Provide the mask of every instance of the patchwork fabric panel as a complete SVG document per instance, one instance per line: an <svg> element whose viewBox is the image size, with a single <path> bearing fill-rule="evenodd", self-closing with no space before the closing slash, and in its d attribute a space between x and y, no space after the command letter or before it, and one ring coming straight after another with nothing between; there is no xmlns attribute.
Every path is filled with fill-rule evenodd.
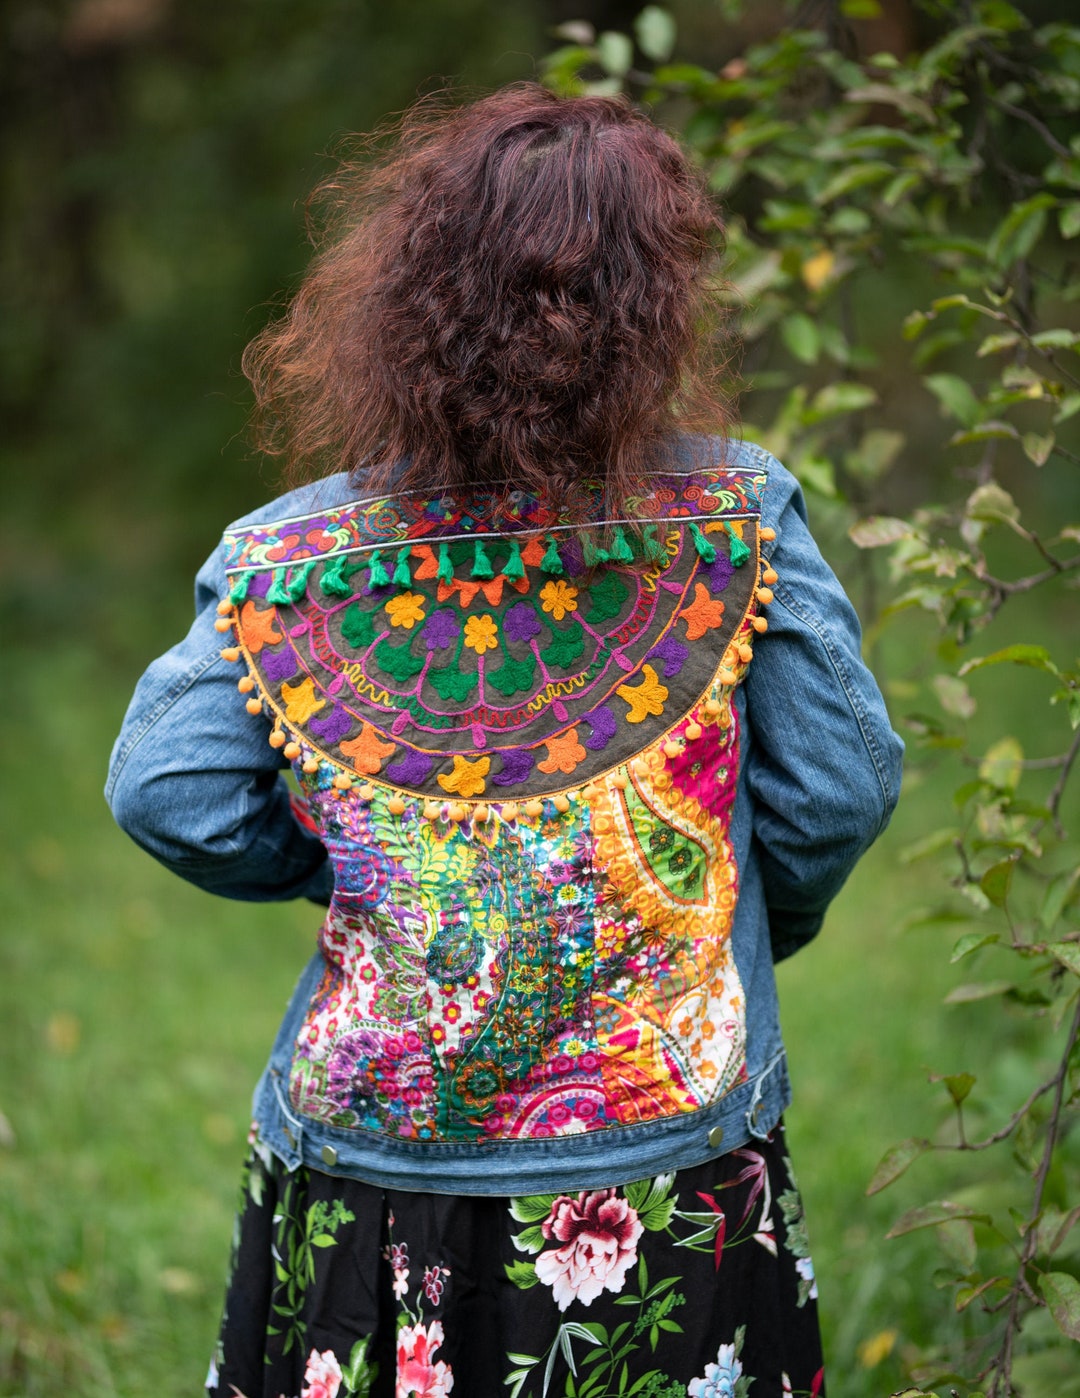
<svg viewBox="0 0 1080 1398"><path fill-rule="evenodd" d="M582 526L546 514L535 501L429 501L407 496L357 502L319 515L227 535L231 591L220 607L225 657L247 662L239 686L253 712L266 709L274 725L269 740L293 762L335 871L335 893L320 939L328 968L296 1043L290 1085L296 1110L333 1126L417 1141L518 1140L605 1129L706 1107L745 1078L745 1011L730 938L739 880L728 836L740 755L733 691L751 658L774 575L759 559L761 474L724 467L652 480L650 496L635 505L647 528Z"/></svg>

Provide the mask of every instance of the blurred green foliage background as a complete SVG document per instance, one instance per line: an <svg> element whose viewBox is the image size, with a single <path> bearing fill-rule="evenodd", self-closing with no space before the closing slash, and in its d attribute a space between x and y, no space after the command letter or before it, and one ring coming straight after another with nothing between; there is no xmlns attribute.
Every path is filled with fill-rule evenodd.
<svg viewBox="0 0 1080 1398"><path fill-rule="evenodd" d="M11 691L0 847L3 926L0 948L0 1395L145 1398L197 1392L215 1330L250 1091L317 923L310 905L258 908L215 902L158 869L115 831L100 795L109 748L137 674L187 626L191 577L227 521L275 493L273 471L248 453L242 437L248 397L237 367L242 347L306 265L302 204L344 132L368 127L444 80L485 87L532 75L552 24L574 17L625 30L639 6L593 0L224 0L8 0L1 17L5 87L0 173L7 211L0 250L4 311L0 318L3 643ZM926 897L922 873L898 867L895 851L939 819L950 783L929 773L839 901L821 942L780 971L797 1100L788 1122L812 1226L834 1394L864 1398L899 1388L905 1345L968 1323L925 1294L935 1243L922 1234L887 1245L881 1235L919 1185L866 1201L863 1188L886 1144L926 1128L922 1066L959 1067L979 1056L987 1028L971 1006L939 1007L952 978L931 925L903 932L904 915ZM712 0L672 6L693 61L715 67L782 19L782 5L762 2L738 28ZM1019 1022L985 1084L988 1106L1009 1110L1030 1031ZM930 488L937 461L898 487L908 503ZM914 23L908 5L885 7L897 43ZM1030 699L1021 676L1000 700L1021 716ZM910 303L910 288L895 288L896 313Z"/></svg>

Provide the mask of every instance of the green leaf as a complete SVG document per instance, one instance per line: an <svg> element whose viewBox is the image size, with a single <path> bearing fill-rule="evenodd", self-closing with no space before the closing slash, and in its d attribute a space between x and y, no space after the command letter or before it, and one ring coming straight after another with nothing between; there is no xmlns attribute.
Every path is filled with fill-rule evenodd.
<svg viewBox="0 0 1080 1398"><path fill-rule="evenodd" d="M961 667L959 674L963 676L987 666L1005 663L1012 663L1042 670L1056 676L1059 672L1051 660L1048 652L1045 647L1026 643L1017 643L994 652L987 656L973 658Z"/></svg>
<svg viewBox="0 0 1080 1398"><path fill-rule="evenodd" d="M955 375L942 373L926 376L923 381L926 386L937 398L944 413L957 419L966 427L972 427L978 422L983 410L980 402L967 381Z"/></svg>
<svg viewBox="0 0 1080 1398"><path fill-rule="evenodd" d="M980 887L994 906L1003 907L1007 901L1015 870L1015 861L1010 858L999 862L987 869L980 879Z"/></svg>
<svg viewBox="0 0 1080 1398"><path fill-rule="evenodd" d="M958 431L948 441L949 447L998 439L1017 439L1020 434L1012 424L1002 420L992 419L982 422L971 428Z"/></svg>
<svg viewBox="0 0 1080 1398"><path fill-rule="evenodd" d="M864 434L855 450L845 455L844 464L849 473L868 480L877 480L887 472L904 446L906 439L904 433L882 428L872 428Z"/></svg>
<svg viewBox="0 0 1080 1398"><path fill-rule="evenodd" d="M627 35L617 31L609 30L601 33L598 37L596 43L597 56L600 64L609 75L620 78L627 73L633 63L633 43Z"/></svg>
<svg viewBox="0 0 1080 1398"><path fill-rule="evenodd" d="M983 946L996 943L1000 941L999 935L995 933L970 932L961 936L954 945L950 959L950 963L955 963L964 958Z"/></svg>
<svg viewBox="0 0 1080 1398"><path fill-rule="evenodd" d="M537 1284L538 1280L534 1263L518 1259L509 1264L504 1264L504 1269L508 1278L513 1284L522 1289L528 1289Z"/></svg>
<svg viewBox="0 0 1080 1398"><path fill-rule="evenodd" d="M817 326L805 313L797 313L783 318L780 327L781 336L785 345L791 354L802 363L809 365L815 363L819 357L821 349L821 341Z"/></svg>
<svg viewBox="0 0 1080 1398"><path fill-rule="evenodd" d="M1041 435L1034 432L1027 432L1022 435L1022 444L1025 454L1036 466L1043 466L1049 458L1055 446L1055 435L1052 433Z"/></svg>
<svg viewBox="0 0 1080 1398"><path fill-rule="evenodd" d="M903 1214L886 1234L887 1238L891 1239L923 1228L935 1226L959 1219L969 1219L987 1223L991 1221L989 1216L967 1206L955 1204L949 1201L940 1201L912 1209Z"/></svg>
<svg viewBox="0 0 1080 1398"><path fill-rule="evenodd" d="M1047 211L1058 204L1056 196L1044 191L1014 207L998 226L987 245L987 256L990 261L1003 268L1026 257L1038 242L1046 223Z"/></svg>
<svg viewBox="0 0 1080 1398"><path fill-rule="evenodd" d="M1046 948L1059 962L1075 975L1080 976L1080 946L1076 943L1052 943Z"/></svg>
<svg viewBox="0 0 1080 1398"><path fill-rule="evenodd" d="M634 32L639 48L652 62L663 63L669 59L674 49L676 37L676 23L671 14L659 5L648 5L639 13L634 22Z"/></svg>
<svg viewBox="0 0 1080 1398"><path fill-rule="evenodd" d="M1068 1273L1048 1272L1039 1277L1039 1288L1060 1331L1072 1340L1080 1341L1080 1282Z"/></svg>
<svg viewBox="0 0 1080 1398"><path fill-rule="evenodd" d="M320 1233L313 1236L310 1240L312 1246L320 1248L327 1248L335 1245L336 1241L332 1234L326 1233Z"/></svg>
<svg viewBox="0 0 1080 1398"><path fill-rule="evenodd" d="M1080 879L1080 867L1067 873L1060 874L1052 878L1047 888L1039 915L1039 920L1045 931L1051 931L1064 911Z"/></svg>
<svg viewBox="0 0 1080 1398"><path fill-rule="evenodd" d="M815 197L815 203L823 205L855 190L870 184L879 182L895 174L895 166L891 162L862 160L850 165L835 174Z"/></svg>
<svg viewBox="0 0 1080 1398"><path fill-rule="evenodd" d="M940 674L933 677L931 684L943 709L952 716L966 720L971 718L976 711L976 702L970 693L966 684L958 677L946 674Z"/></svg>
<svg viewBox="0 0 1080 1398"><path fill-rule="evenodd" d="M933 108L917 96L884 83L873 83L851 89L844 95L848 102L892 105L912 115L916 115L929 125L935 124L936 120Z"/></svg>
<svg viewBox="0 0 1080 1398"><path fill-rule="evenodd" d="M906 1171L912 1162L931 1148L931 1142L923 1138L910 1138L890 1148L881 1159L865 1191L868 1196L880 1192Z"/></svg>
<svg viewBox="0 0 1080 1398"><path fill-rule="evenodd" d="M1040 349L1053 348L1075 348L1080 342L1080 336L1074 331L1063 328L1054 328L1034 334L1031 338L1031 342Z"/></svg>
<svg viewBox="0 0 1080 1398"><path fill-rule="evenodd" d="M990 746L979 765L978 772L979 778L999 791L1013 792L1018 785L1022 774L1023 750L1018 740L1011 736L1005 736Z"/></svg>
<svg viewBox="0 0 1080 1398"><path fill-rule="evenodd" d="M1019 343L1020 337L1016 332L1008 332L1004 333L992 334L983 339L976 352L978 357L984 357L1012 347Z"/></svg>
<svg viewBox="0 0 1080 1398"><path fill-rule="evenodd" d="M1011 494L995 482L988 482L976 488L965 504L965 514L972 519L994 522L1002 519L1015 520L1019 519L1020 512Z"/></svg>
<svg viewBox="0 0 1080 1398"><path fill-rule="evenodd" d="M869 385L843 381L828 385L815 395L805 416L809 423L829 417L862 410L877 403L878 395Z"/></svg>
<svg viewBox="0 0 1080 1398"><path fill-rule="evenodd" d="M940 1081L944 1083L955 1105L960 1106L970 1093L977 1080L976 1076L966 1072L956 1074L947 1075L937 1074L931 1074L929 1081L934 1082Z"/></svg>
<svg viewBox="0 0 1080 1398"><path fill-rule="evenodd" d="M911 534L913 529L905 520L887 516L871 516L852 525L849 530L849 536L856 546L863 549L881 547L895 543Z"/></svg>
<svg viewBox="0 0 1080 1398"><path fill-rule="evenodd" d="M510 1209L511 1217L519 1222L532 1223L538 1222L547 1217L557 1196L553 1194L531 1196L516 1196L511 1199Z"/></svg>
<svg viewBox="0 0 1080 1398"><path fill-rule="evenodd" d="M1013 988L1012 982L1001 980L963 984L954 988L944 998L944 1004L955 1004L970 1003L1004 994Z"/></svg>
<svg viewBox="0 0 1080 1398"><path fill-rule="evenodd" d="M1080 202L1071 202L1062 206L1059 212L1058 219L1061 236L1065 239L1070 239L1080 234Z"/></svg>
<svg viewBox="0 0 1080 1398"><path fill-rule="evenodd" d="M908 864L935 853L954 844L959 833L953 826L931 832L901 849L899 853L899 859L902 864Z"/></svg>

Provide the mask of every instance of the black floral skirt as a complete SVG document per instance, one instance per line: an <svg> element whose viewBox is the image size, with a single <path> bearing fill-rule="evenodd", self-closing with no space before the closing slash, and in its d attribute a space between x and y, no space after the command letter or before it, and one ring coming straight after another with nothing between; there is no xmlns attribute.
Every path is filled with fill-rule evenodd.
<svg viewBox="0 0 1080 1398"><path fill-rule="evenodd" d="M206 1385L211 1398L447 1398L716 1398L814 1398L825 1393L813 1274L801 1204L780 1126L767 1141L756 1141L702 1166L621 1186L572 1194L493 1198L393 1191L300 1168L291 1174L256 1140L246 1164L221 1333Z"/></svg>

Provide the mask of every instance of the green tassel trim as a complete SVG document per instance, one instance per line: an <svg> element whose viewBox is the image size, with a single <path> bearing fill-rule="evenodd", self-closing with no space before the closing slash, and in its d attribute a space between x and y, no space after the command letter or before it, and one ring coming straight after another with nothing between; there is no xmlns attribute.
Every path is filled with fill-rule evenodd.
<svg viewBox="0 0 1080 1398"><path fill-rule="evenodd" d="M656 525L647 525L642 532L642 540L646 559L651 562L666 563L668 558L665 544L656 538Z"/></svg>
<svg viewBox="0 0 1080 1398"><path fill-rule="evenodd" d="M412 583L411 573L408 558L410 548L406 547L399 550L392 577L392 581L395 586L409 588Z"/></svg>
<svg viewBox="0 0 1080 1398"><path fill-rule="evenodd" d="M239 574L234 577L230 586L229 599L234 605L239 605L246 600L250 582L253 576L252 572L248 571Z"/></svg>
<svg viewBox="0 0 1080 1398"><path fill-rule="evenodd" d="M286 584L286 589L290 602L297 602L305 593L310 575L316 565L317 560L311 559L303 562L294 569Z"/></svg>
<svg viewBox="0 0 1080 1398"><path fill-rule="evenodd" d="M494 571L491 563L485 551L482 540L476 539L474 546L474 558L470 576L475 580L491 580L494 576Z"/></svg>
<svg viewBox="0 0 1080 1398"><path fill-rule="evenodd" d="M381 559L381 549L375 549L370 555L368 564L369 572L369 584L372 589L388 586L391 580Z"/></svg>
<svg viewBox="0 0 1080 1398"><path fill-rule="evenodd" d="M450 559L448 545L442 542L439 547L437 574L437 580L445 584L450 584L453 580L453 567Z"/></svg>
<svg viewBox="0 0 1080 1398"><path fill-rule="evenodd" d="M583 555L586 567L592 567L610 561L611 556L608 551L596 545L591 536L585 536L582 541Z"/></svg>
<svg viewBox="0 0 1080 1398"><path fill-rule="evenodd" d="M634 557L632 548L621 527L616 526L613 533L612 544L609 556L612 561L622 563L631 563Z"/></svg>
<svg viewBox="0 0 1080 1398"><path fill-rule="evenodd" d="M564 566L558 551L558 547L554 536L548 536L548 546L541 561L541 570L550 575L560 576L564 574Z"/></svg>
<svg viewBox="0 0 1080 1398"><path fill-rule="evenodd" d="M273 571L271 584L266 596L267 602L272 604L289 605L292 600L285 586L286 568L278 568Z"/></svg>
<svg viewBox="0 0 1080 1398"><path fill-rule="evenodd" d="M725 521L724 526L730 541L730 559L733 567L740 567L751 557L751 551L749 547L737 534L730 523Z"/></svg>
<svg viewBox="0 0 1080 1398"><path fill-rule="evenodd" d="M520 546L517 540L511 540L511 554L503 569L503 575L508 581L515 582L525 578L525 568L520 552Z"/></svg>
<svg viewBox="0 0 1080 1398"><path fill-rule="evenodd" d="M329 597L346 598L352 596L352 590L346 580L345 571L349 564L349 557L345 554L339 554L326 565L320 578L319 585L323 594Z"/></svg>
<svg viewBox="0 0 1080 1398"><path fill-rule="evenodd" d="M716 547L705 536L697 523L691 522L690 529L697 554L707 564L714 564L716 557Z"/></svg>

